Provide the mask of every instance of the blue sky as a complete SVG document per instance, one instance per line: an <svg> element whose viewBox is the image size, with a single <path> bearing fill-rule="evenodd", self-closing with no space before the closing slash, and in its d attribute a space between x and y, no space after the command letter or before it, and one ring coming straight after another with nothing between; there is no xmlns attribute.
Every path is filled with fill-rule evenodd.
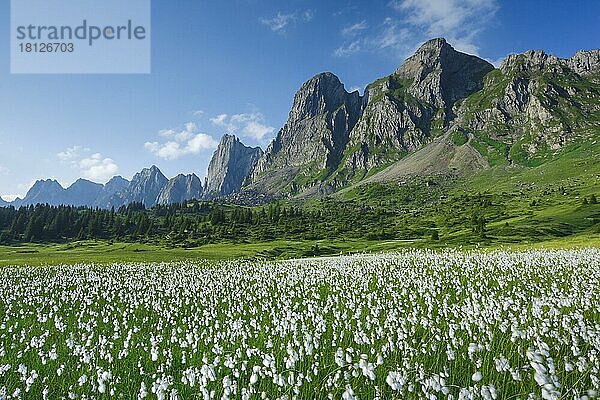
<svg viewBox="0 0 600 400"><path fill-rule="evenodd" d="M214 147L224 132L234 132L247 144L265 147L285 121L295 92L305 80L322 71L333 71L349 89L359 88L391 72L426 39L442 36L457 48L495 62L510 54L532 49L542 49L562 57L571 57L578 49L600 48L600 2L596 0L566 1L435 0L329 1L290 0L283 1L235 0L230 1L154 0L152 4L152 74L145 75L11 75L9 54L10 34L9 1L1 0L0 5L0 155L0 194L5 199L24 194L36 178L55 178L67 186L80 176L104 183L113 173L129 178L144 167L156 164L168 177L192 171L203 178Z"/></svg>

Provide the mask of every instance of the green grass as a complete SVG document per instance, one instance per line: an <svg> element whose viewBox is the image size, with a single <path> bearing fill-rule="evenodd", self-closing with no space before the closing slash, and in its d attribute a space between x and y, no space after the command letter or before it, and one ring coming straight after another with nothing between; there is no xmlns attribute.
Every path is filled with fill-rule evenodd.
<svg viewBox="0 0 600 400"><path fill-rule="evenodd" d="M432 249L454 248L495 250L500 249L525 250L530 249L573 249L591 247L600 247L600 233L586 233L559 238L552 238L542 241L526 238L517 243L506 241L476 241L462 243L449 237L434 241L429 238L416 237L412 239L368 240L322 240L290 241L282 240L253 243L229 243L209 244L193 248L171 248L159 245L136 243L112 243L100 241L85 241L66 244L29 244L14 246L0 246L0 266L19 266L26 265L35 266L92 263L104 265L133 262L144 263L163 263L182 261L240 259L282 259L327 256L346 254L388 252L411 248Z"/></svg>
<svg viewBox="0 0 600 400"><path fill-rule="evenodd" d="M467 143L468 141L468 135L464 132L461 130L457 130L452 133L451 138L453 143L457 146L461 146Z"/></svg>
<svg viewBox="0 0 600 400"><path fill-rule="evenodd" d="M132 262L148 263L206 259L211 260L250 258L293 258L328 255L345 254L353 252L391 250L401 247L402 242L390 242L350 240L330 241L323 240L311 241L291 241L279 240L275 241L242 244L238 243L229 243L209 244L188 249L182 248L171 248L158 245L135 243L111 243L100 241L85 241L66 244L29 244L14 246L0 246L0 266L17 265L32 265L30 266L88 263L106 264Z"/></svg>

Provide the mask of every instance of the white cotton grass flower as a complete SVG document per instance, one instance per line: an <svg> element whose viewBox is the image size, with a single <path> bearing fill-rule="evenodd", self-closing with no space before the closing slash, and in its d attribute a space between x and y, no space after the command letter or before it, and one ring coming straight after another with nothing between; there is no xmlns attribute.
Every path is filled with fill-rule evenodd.
<svg viewBox="0 0 600 400"><path fill-rule="evenodd" d="M321 393L328 398L354 398L497 399L506 397L506 388L496 383L503 382L530 399L595 398L600 382L600 352L597 323L593 318L600 306L600 299L592 288L600 286L600 250L585 249L568 251L482 252L407 250L401 253L367 254L307 260L267 261L201 261L164 264L66 265L54 267L5 267L0 271L0 363L0 400L16 398L75 398L118 397L133 390L132 398L173 400L193 394L202 399L250 399L289 400L306 397L307 393ZM447 382L465 382L462 388Z"/></svg>

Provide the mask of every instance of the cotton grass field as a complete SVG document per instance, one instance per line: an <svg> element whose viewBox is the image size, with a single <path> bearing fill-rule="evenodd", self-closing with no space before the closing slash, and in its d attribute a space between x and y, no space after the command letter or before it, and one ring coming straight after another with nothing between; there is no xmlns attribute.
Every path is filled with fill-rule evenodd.
<svg viewBox="0 0 600 400"><path fill-rule="evenodd" d="M162 264L85 265L44 267L5 267L0 270L0 399L252 399L593 399L599 393L600 305L600 250L587 249L566 251L476 252L409 250L401 253L273 262L239 261Z"/></svg>

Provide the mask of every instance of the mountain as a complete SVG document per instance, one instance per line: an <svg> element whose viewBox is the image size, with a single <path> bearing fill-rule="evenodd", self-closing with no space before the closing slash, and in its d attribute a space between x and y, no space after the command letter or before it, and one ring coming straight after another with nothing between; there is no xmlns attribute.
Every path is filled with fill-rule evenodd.
<svg viewBox="0 0 600 400"><path fill-rule="evenodd" d="M248 147L241 143L238 138L233 135L225 134L222 138L210 162L205 183L204 196L210 198L226 195L239 191L245 181L261 156L263 155L263 151L258 147Z"/></svg>
<svg viewBox="0 0 600 400"><path fill-rule="evenodd" d="M338 77L331 73L327 72L316 75L305 83L296 94L286 123L258 161L247 182L251 188L260 192L295 192L300 187L304 187L327 176L338 167L349 139L349 134L357 122L361 112L362 102L358 91L348 94Z"/></svg>
<svg viewBox="0 0 600 400"><path fill-rule="evenodd" d="M443 39L434 39L425 43L390 76L380 79L367 86L364 97L365 107L357 126L350 134L349 146L345 153L346 162L338 169L337 178L343 182L356 175L363 176L373 169L383 166L419 149L443 133L455 116L453 108L455 104L483 87L484 76L494 69L491 64L474 56L468 55L457 51Z"/></svg>
<svg viewBox="0 0 600 400"><path fill-rule="evenodd" d="M0 207L6 207L10 206L10 203L4 200L0 197Z"/></svg>
<svg viewBox="0 0 600 400"><path fill-rule="evenodd" d="M66 199L65 190L56 180L46 179L48 180L37 180L29 190L20 205L34 205L39 203L43 203L53 205L58 205L65 204Z"/></svg>
<svg viewBox="0 0 600 400"><path fill-rule="evenodd" d="M152 207L157 204L158 196L169 181L155 165L150 168L145 168L140 172L135 174L127 186L116 193L109 199L108 205L116 209L123 205L135 202L142 202L147 208Z"/></svg>
<svg viewBox="0 0 600 400"><path fill-rule="evenodd" d="M362 97L358 91L348 93L340 79L330 72L320 73L303 84L295 95L287 120L265 151L245 146L234 135L224 135L211 159L204 187L197 175L179 175L169 181L156 166L142 170L129 182L117 176L103 186L81 179L65 190L55 180L38 181L23 200L14 201L12 205L37 203L86 205L104 208L117 207L132 202L142 202L148 207L196 198L210 199L220 197L250 204L288 196L321 196L346 188L373 182L399 182L426 177L463 178L501 167L502 176L557 161L576 146L598 144L600 137L600 50L578 51L572 58L562 59L539 50L508 56L498 69L480 58L457 51L446 40L440 38L427 41L392 73L368 85ZM591 159L596 160L595 150L588 149ZM576 160L586 160L581 152Z"/></svg>
<svg viewBox="0 0 600 400"><path fill-rule="evenodd" d="M532 51L508 57L499 68L486 75L483 89L467 98L459 108L452 128L458 136L462 135L469 145L475 148L493 164L518 164L528 166L538 165L554 158L570 144L598 137L600 125L600 50L579 51L572 59L561 59L540 51Z"/></svg>
<svg viewBox="0 0 600 400"><path fill-rule="evenodd" d="M109 209L111 205L111 200L115 194L123 190L128 186L129 183L130 182L120 176L115 176L108 181L104 186L102 191L99 195L94 201L93 206L103 209Z"/></svg>
<svg viewBox="0 0 600 400"><path fill-rule="evenodd" d="M96 200L102 192L104 188L104 185L96 183L83 179L79 179L65 190L62 200L62 204L78 206L88 206L90 207L94 205Z"/></svg>
<svg viewBox="0 0 600 400"><path fill-rule="evenodd" d="M242 191L249 193L288 195L321 195L361 182L384 181L401 181L413 177L436 176L469 176L499 164L533 166L556 158L572 143L582 143L591 138L597 139L600 131L600 50L579 51L571 59L561 59L538 50L509 56L498 69L483 59L457 51L445 39L437 38L426 42L393 73L368 85L363 96L347 92L337 77L330 73L319 74L308 81L296 93L287 122L269 146L246 181Z"/></svg>
<svg viewBox="0 0 600 400"><path fill-rule="evenodd" d="M187 200L201 199L203 190L201 180L194 174L185 175L180 174L169 180L166 185L161 191L156 202L159 204L166 204L181 203Z"/></svg>
<svg viewBox="0 0 600 400"><path fill-rule="evenodd" d="M293 194L307 189L322 193L343 187L356 178L360 179L375 169L389 164L418 149L443 133L455 116L453 108L456 103L482 88L484 76L495 69L491 64L476 57L456 51L443 39L435 39L427 42L391 75L380 79L367 86L364 97L357 92L348 93L337 77L331 73L319 74L305 83L296 94L288 120L257 164L248 182L248 189L263 191L277 190Z"/></svg>
<svg viewBox="0 0 600 400"><path fill-rule="evenodd" d="M16 207L39 204L82 206L106 208L107 203L102 200L113 195L119 189L123 186L122 181L127 182L122 177L115 177L105 185L96 183L83 179L79 179L66 189L61 186L56 180L40 180L35 183L23 199L17 199L9 204Z"/></svg>

